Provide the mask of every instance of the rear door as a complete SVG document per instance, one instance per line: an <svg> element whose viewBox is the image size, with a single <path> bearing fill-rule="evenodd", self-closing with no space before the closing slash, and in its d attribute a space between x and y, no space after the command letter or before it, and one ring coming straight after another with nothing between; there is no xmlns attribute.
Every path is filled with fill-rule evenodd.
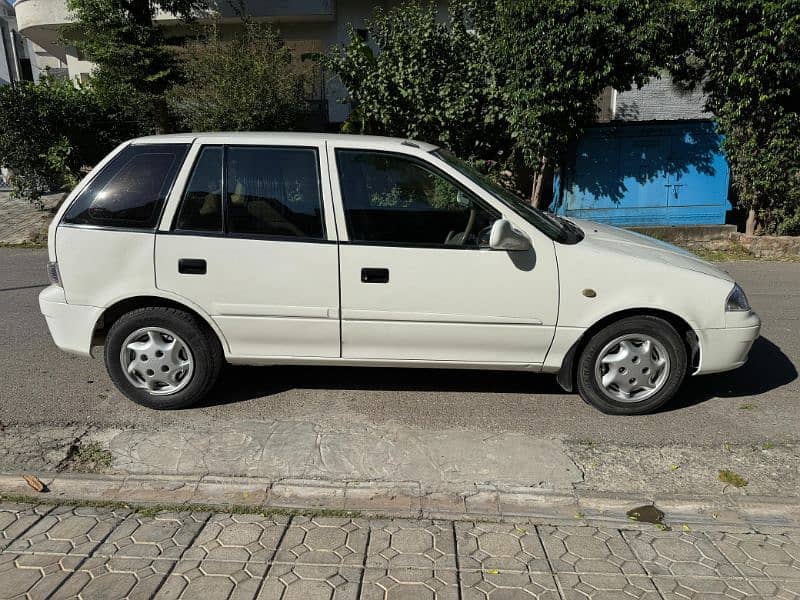
<svg viewBox="0 0 800 600"><path fill-rule="evenodd" d="M179 197L172 201L156 237L156 280L158 288L176 293L203 308L219 326L227 340L232 358L261 357L340 357L338 270L338 255L324 142L296 144L291 138L268 143L244 144L235 135L229 139L217 137L199 138L180 177Z"/></svg>

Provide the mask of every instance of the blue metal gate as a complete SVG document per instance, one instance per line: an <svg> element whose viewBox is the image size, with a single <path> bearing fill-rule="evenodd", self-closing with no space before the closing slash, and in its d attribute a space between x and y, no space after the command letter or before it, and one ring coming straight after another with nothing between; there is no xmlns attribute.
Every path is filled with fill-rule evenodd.
<svg viewBox="0 0 800 600"><path fill-rule="evenodd" d="M590 128L578 144L573 158L565 167L555 184L553 210L559 214L622 226L645 225L723 224L729 206L728 197L729 167L720 146L721 137L710 122L681 122L664 124L599 126Z"/></svg>

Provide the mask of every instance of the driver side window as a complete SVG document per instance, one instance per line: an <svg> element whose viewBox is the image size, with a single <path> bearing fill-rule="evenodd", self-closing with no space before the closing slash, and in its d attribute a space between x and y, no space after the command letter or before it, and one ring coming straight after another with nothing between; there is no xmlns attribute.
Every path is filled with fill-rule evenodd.
<svg viewBox="0 0 800 600"><path fill-rule="evenodd" d="M470 193L413 158L394 154L373 151L340 149L335 151L346 221L350 240L355 242L400 244L418 246L477 248L488 243L487 229L501 216L479 201Z"/></svg>

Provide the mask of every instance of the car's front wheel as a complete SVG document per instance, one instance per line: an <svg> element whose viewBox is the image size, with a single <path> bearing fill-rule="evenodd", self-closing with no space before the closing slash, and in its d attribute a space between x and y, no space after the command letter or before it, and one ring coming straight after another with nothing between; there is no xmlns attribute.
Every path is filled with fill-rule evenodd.
<svg viewBox="0 0 800 600"><path fill-rule="evenodd" d="M681 337L672 325L664 319L652 316L634 316L617 321L596 332L587 342L579 358L577 369L577 389L583 399L607 414L626 415L642 414L654 411L674 397L683 381L687 371L687 352Z"/></svg>
<svg viewBox="0 0 800 600"><path fill-rule="evenodd" d="M192 315L182 310L166 307L146 307L131 311L118 319L109 330L105 345L105 362L108 373L119 390L134 402L155 409L173 409L184 408L197 404L208 394L218 378L223 360L220 344L212 332Z"/></svg>

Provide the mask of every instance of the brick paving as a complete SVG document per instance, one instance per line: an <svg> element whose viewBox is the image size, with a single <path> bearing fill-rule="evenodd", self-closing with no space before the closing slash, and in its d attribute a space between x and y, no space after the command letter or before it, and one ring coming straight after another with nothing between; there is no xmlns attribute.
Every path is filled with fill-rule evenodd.
<svg viewBox="0 0 800 600"><path fill-rule="evenodd" d="M0 191L0 244L19 244L33 242L46 243L46 228L53 215L52 210L61 198L61 194L46 196L42 198L43 207L38 207L24 199L12 199L9 192Z"/></svg>
<svg viewBox="0 0 800 600"><path fill-rule="evenodd" d="M628 528L399 519L377 519L166 512L151 516L124 509L0 504L0 598L82 598L236 599L361 600L386 599L623 599L739 598L800 599L800 535L794 529L771 533L732 533L721 531L660 531L637 523Z"/></svg>

